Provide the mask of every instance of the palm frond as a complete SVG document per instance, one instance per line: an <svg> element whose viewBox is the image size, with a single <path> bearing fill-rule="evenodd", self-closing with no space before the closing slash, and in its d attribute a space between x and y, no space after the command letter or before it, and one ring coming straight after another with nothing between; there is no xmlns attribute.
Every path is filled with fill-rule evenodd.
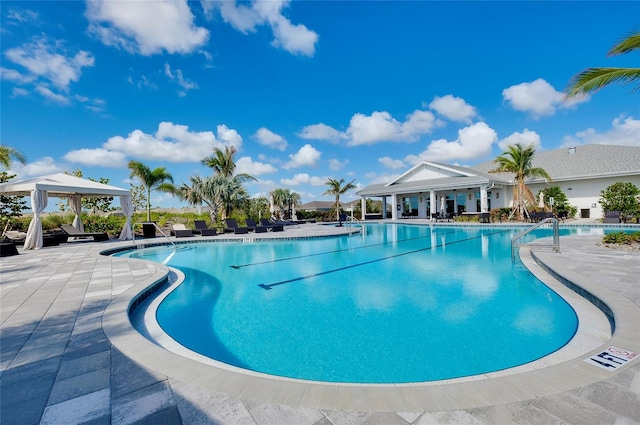
<svg viewBox="0 0 640 425"><path fill-rule="evenodd" d="M612 56L620 54L624 54L636 49L640 49L640 33L634 32L628 35L615 45L611 49L606 56Z"/></svg>
<svg viewBox="0 0 640 425"><path fill-rule="evenodd" d="M588 68L572 78L571 82L565 92L567 97L570 97L587 94L598 90L601 88L616 82L621 82L626 84L640 79L640 68ZM632 91L637 91L640 87L638 84Z"/></svg>

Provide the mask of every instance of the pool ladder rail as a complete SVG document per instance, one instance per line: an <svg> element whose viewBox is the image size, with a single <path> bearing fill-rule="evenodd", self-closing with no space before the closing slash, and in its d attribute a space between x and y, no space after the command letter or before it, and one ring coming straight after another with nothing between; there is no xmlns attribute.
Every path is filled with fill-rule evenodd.
<svg viewBox="0 0 640 425"><path fill-rule="evenodd" d="M152 224L168 242L175 248L176 248L176 244L171 240L169 236L165 234L162 230L156 223L152 222L146 222L142 223L134 223L132 227L135 228L135 226L140 225L146 224L147 225ZM135 232L133 232L133 242L135 245Z"/></svg>
<svg viewBox="0 0 640 425"><path fill-rule="evenodd" d="M516 254L516 248L524 244L517 242L532 231L539 228L544 225L548 224L552 224L553 234L553 244L541 244L529 243L526 245L533 246L550 246L556 253L560 253L559 226L559 220L553 217L551 217L543 220L529 228L524 230L512 238L511 243L511 254L512 262L515 262Z"/></svg>

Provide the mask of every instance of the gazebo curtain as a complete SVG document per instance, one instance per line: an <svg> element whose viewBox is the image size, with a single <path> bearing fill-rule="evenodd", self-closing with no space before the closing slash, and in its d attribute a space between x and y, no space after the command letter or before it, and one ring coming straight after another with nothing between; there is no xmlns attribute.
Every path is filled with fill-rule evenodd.
<svg viewBox="0 0 640 425"><path fill-rule="evenodd" d="M133 238L132 227L132 218L134 210L133 205L132 199L131 195L121 195L120 198L121 207L125 216L126 216L126 221L124 225L120 235L119 240L129 240Z"/></svg>
<svg viewBox="0 0 640 425"><path fill-rule="evenodd" d="M82 199L80 194L76 194L70 197L70 204L72 212L74 212L75 216L72 225L80 232L84 232L84 228L83 223L81 219L82 205Z"/></svg>
<svg viewBox="0 0 640 425"><path fill-rule="evenodd" d="M43 238L42 223L40 217L40 213L46 208L48 201L47 193L43 190L33 190L31 193L31 205L34 216L30 223L24 245L23 250L36 249L42 248L43 244Z"/></svg>

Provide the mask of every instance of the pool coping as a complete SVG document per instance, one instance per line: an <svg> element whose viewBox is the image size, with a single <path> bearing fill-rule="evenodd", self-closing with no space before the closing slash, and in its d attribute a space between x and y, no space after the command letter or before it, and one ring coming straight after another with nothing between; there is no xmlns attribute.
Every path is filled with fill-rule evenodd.
<svg viewBox="0 0 640 425"><path fill-rule="evenodd" d="M207 365L169 351L146 338L133 327L128 313L140 295L154 286L159 287L166 285L170 269L153 262L158 268L154 276L124 292L109 305L103 314L103 330L113 345L130 358L144 366L178 380L196 385L200 387L239 398L289 406L335 410L388 412L407 411L435 411L474 408L522 401L556 394L607 379L616 373L599 368L584 361L612 345L640 353L640 338L632 326L640 312L640 307L609 289L599 286L568 269L552 269L543 265L546 252L540 247L525 247L520 248L521 259L529 269L539 264L548 281L562 286L568 282L585 291L582 295L590 294L591 300L608 307L609 319L615 323L615 331L608 341L574 358L533 370L500 376L476 375L475 379L462 382L453 380L408 384L351 384L310 382L252 373L247 373ZM640 358L628 363L636 363Z"/></svg>

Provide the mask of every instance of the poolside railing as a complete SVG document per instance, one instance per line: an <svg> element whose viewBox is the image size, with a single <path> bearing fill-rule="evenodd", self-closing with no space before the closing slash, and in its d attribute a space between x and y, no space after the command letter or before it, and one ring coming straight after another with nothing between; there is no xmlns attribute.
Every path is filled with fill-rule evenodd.
<svg viewBox="0 0 640 425"><path fill-rule="evenodd" d="M145 225L150 226L148 225L153 225L157 231L159 231L162 236L175 248L176 248L176 244L170 239L168 235L165 234L162 230L156 223L152 222L145 222L143 223L135 223L133 224L133 228L138 225ZM133 242L135 245L135 232L133 232Z"/></svg>
<svg viewBox="0 0 640 425"><path fill-rule="evenodd" d="M531 244L529 245L544 246L551 246L555 252L560 253L559 228L559 223L557 218L551 217L543 220L537 223L529 228L524 230L512 238L511 243L511 252L512 262L516 261L515 260L515 256L516 247L520 247L522 244L518 242L522 238L534 230L546 224L552 224L553 234L553 244Z"/></svg>

